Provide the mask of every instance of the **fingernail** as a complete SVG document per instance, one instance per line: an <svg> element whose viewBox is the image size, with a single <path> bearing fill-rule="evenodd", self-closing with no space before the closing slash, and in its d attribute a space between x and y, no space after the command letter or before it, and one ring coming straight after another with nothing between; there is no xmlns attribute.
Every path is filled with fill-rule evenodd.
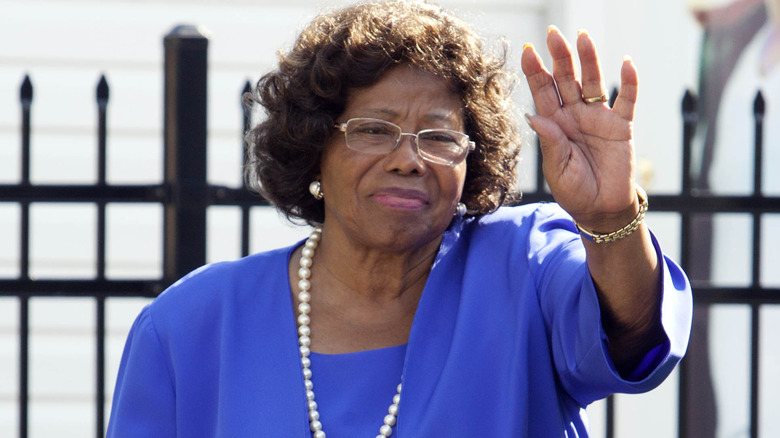
<svg viewBox="0 0 780 438"><path fill-rule="evenodd" d="M534 47L533 44L529 42L528 42L523 45L523 51L524 51L528 49L532 49L533 51Z"/></svg>
<svg viewBox="0 0 780 438"><path fill-rule="evenodd" d="M529 125L530 126L532 124L531 119L531 115L529 113L525 113L524 116L524 117L526 121Z"/></svg>
<svg viewBox="0 0 780 438"><path fill-rule="evenodd" d="M553 25L549 25L547 28L547 33L548 35L553 32L558 30L557 26Z"/></svg>
<svg viewBox="0 0 780 438"><path fill-rule="evenodd" d="M623 57L623 61L626 62L633 62L633 60L631 56L630 55L626 55Z"/></svg>

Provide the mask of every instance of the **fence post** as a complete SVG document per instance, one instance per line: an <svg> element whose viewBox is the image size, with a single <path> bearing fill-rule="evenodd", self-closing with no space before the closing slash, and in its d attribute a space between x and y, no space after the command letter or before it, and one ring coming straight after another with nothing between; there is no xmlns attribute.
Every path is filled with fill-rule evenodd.
<svg viewBox="0 0 780 438"><path fill-rule="evenodd" d="M682 102L683 137L682 142L682 184L681 196L686 197L691 196L693 192L692 179L692 140L695 132L697 119L696 115L697 99L690 90L686 90ZM679 371L678 394L678 423L677 438L686 438L690 424L689 417L691 417L689 398L689 386L692 382L689 378L690 359L684 357L678 367ZM681 266L685 269L690 269L691 265L693 241L693 225L691 214L687 212L682 212L681 217L682 236L681 243ZM696 339L694 335L691 347L695 347ZM702 360L695 357L693 360Z"/></svg>
<svg viewBox="0 0 780 438"><path fill-rule="evenodd" d="M750 437L755 438L759 437L759 427L761 379L760 368L761 356L761 304L754 302L751 306L751 362L750 395ZM753 110L755 131L754 152L754 181L753 196L760 199L763 195L762 191L763 181L763 140L765 108L765 100L760 89L755 97ZM761 212L752 212L752 245L753 253L752 257L753 263L751 279L752 288L760 287L761 282L762 230L761 222L763 217Z"/></svg>
<svg viewBox="0 0 780 438"><path fill-rule="evenodd" d="M174 28L164 39L165 59L164 70L164 144L165 182L170 194L165 205L164 274L166 282L171 282L204 263L206 258L206 229L207 183L206 179L207 139L207 60L208 36L202 28L189 25L182 25Z"/></svg>
<svg viewBox="0 0 780 438"><path fill-rule="evenodd" d="M29 396L29 294L19 294L20 305L19 334L19 438L28 438ZM21 174L20 185L28 187L31 183L30 175L31 163L31 109L33 98L33 88L29 75L25 75L20 91L21 111L22 115ZM22 201L20 205L20 244L20 279L29 280L30 248L30 201Z"/></svg>

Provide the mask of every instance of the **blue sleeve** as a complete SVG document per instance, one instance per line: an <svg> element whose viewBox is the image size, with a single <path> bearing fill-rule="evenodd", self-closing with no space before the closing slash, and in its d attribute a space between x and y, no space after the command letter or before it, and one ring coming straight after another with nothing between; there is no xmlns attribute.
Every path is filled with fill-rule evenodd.
<svg viewBox="0 0 780 438"><path fill-rule="evenodd" d="M565 391L583 406L614 393L637 393L649 391L663 382L681 359L687 347L692 313L692 302L690 285L683 271L662 253L654 236L653 243L663 270L662 280L661 322L666 336L664 343L649 351L637 370L628 376L620 376L608 353L608 339L601 323L601 313L596 290L586 266L584 248L568 216L547 211L537 217L536 230L530 235L531 260L537 267L536 279L540 303L548 329L555 366Z"/></svg>
<svg viewBox="0 0 780 438"><path fill-rule="evenodd" d="M169 365L164 354L150 314L150 309L147 305L136 319L128 336L119 369L107 434L107 438L123 438L150 437L163 438L176 436L175 415L175 393Z"/></svg>

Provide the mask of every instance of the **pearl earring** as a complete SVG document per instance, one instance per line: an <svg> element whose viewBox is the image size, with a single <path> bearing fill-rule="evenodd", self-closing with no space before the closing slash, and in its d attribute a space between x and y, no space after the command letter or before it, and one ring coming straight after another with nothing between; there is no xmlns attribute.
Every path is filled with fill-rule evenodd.
<svg viewBox="0 0 780 438"><path fill-rule="evenodd" d="M309 192L313 195L315 199L320 200L322 200L324 196L322 190L321 184L320 181L316 180L309 185Z"/></svg>
<svg viewBox="0 0 780 438"><path fill-rule="evenodd" d="M456 211L456 215L459 217L463 217L467 212L467 207L464 203L460 202L457 204Z"/></svg>

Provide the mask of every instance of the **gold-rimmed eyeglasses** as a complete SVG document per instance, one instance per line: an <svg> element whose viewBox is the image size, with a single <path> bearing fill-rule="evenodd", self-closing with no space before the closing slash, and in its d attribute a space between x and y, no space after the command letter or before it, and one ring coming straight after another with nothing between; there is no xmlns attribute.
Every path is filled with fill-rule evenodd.
<svg viewBox="0 0 780 438"><path fill-rule="evenodd" d="M403 136L412 136L418 152L423 159L434 163L454 166L463 161L469 152L475 149L475 143L464 133L447 129L424 129L416 133L404 133L399 126L385 120L370 118L351 118L347 122L335 124L334 127L345 133L346 144L350 149L360 152L372 154L386 154L395 150L401 142Z"/></svg>

